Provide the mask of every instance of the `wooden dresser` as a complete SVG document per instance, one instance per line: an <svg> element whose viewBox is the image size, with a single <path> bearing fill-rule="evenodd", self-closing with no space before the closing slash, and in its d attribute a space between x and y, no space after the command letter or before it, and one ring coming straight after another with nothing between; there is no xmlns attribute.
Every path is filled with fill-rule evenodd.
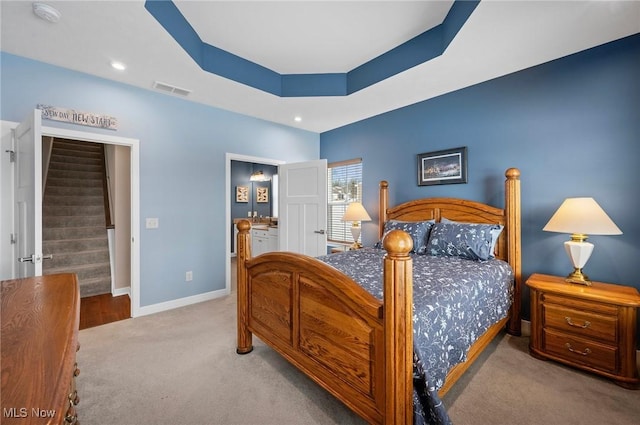
<svg viewBox="0 0 640 425"><path fill-rule="evenodd" d="M1 281L1 423L5 425L79 424L74 407L79 401L75 387L75 378L79 373L76 361L76 352L79 347L78 342L80 299L78 282L75 274L58 274L32 278Z"/></svg>
<svg viewBox="0 0 640 425"><path fill-rule="evenodd" d="M539 274L534 274L525 282L531 288L531 329L530 352L535 358L550 359L613 379L618 385L631 389L637 389L640 382L636 360L636 325L637 309L640 305L640 295L636 289L631 287L597 282L592 282L592 286L566 283L562 277Z"/></svg>

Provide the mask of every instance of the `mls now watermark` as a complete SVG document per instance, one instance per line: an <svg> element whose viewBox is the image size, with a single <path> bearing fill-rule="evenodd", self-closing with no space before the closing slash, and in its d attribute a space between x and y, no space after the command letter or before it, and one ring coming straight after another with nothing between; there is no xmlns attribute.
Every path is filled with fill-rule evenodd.
<svg viewBox="0 0 640 425"><path fill-rule="evenodd" d="M52 410L37 408L33 408L29 409L24 407L20 408L14 407L8 408L4 407L3 410L3 417L8 418L24 418L28 417L45 418L51 418L55 417L56 411Z"/></svg>

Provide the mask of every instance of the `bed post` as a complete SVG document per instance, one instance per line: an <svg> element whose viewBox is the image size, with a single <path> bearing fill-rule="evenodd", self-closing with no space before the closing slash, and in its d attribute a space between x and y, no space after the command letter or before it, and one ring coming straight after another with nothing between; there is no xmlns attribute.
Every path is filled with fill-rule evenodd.
<svg viewBox="0 0 640 425"><path fill-rule="evenodd" d="M505 185L505 206L507 219L508 255L508 261L514 272L514 287L513 300L508 328L508 332L512 335L521 336L521 282L522 278L521 263L521 217L520 174L520 170L516 168L508 168L505 173L506 178Z"/></svg>
<svg viewBox="0 0 640 425"><path fill-rule="evenodd" d="M383 180L379 184L379 231L379 235L378 240L382 239L384 228L384 224L387 218L388 198L388 182Z"/></svg>
<svg viewBox="0 0 640 425"><path fill-rule="evenodd" d="M411 237L405 232L398 230L393 230L384 238L383 245L387 252L384 258L383 294L385 361L385 402L384 423L397 425L406 424L413 424L413 325L412 318L413 312L412 289L412 260L409 254L413 245Z"/></svg>
<svg viewBox="0 0 640 425"><path fill-rule="evenodd" d="M238 233L236 250L237 254L237 348L236 352L239 354L247 354L253 350L252 343L252 335L248 328L249 299L248 288L248 278L245 263L251 256L250 236L249 233L251 226L249 220L242 220L237 223Z"/></svg>

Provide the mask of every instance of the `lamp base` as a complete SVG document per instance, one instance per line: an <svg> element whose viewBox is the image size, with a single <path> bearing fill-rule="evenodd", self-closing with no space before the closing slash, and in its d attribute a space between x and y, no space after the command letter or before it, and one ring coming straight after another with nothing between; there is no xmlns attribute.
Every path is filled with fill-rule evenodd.
<svg viewBox="0 0 640 425"><path fill-rule="evenodd" d="M361 232L361 228L359 227L357 222L353 222L351 229L352 236L354 241L353 244L348 248L351 250L356 250L361 248L362 246L358 241Z"/></svg>
<svg viewBox="0 0 640 425"><path fill-rule="evenodd" d="M578 268L575 268L574 271L565 278L565 281L571 283L579 284L587 286L591 286L591 282L588 277L588 276L582 273L582 269Z"/></svg>

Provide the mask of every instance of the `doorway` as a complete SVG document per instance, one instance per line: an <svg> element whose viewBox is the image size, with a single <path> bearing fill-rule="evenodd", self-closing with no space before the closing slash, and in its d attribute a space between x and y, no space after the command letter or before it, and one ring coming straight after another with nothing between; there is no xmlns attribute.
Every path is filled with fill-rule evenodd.
<svg viewBox="0 0 640 425"><path fill-rule="evenodd" d="M231 224L233 219L231 205L232 193L235 198L235 188L232 187L231 178L231 162L236 161L256 164L261 165L277 166L285 163L285 161L273 159L236 154L230 153L226 153L226 160L225 183L226 190L225 191L226 200L225 205L226 206L225 223ZM232 284L232 256L231 249L232 231L225 231L225 251L226 255L225 268L225 291L227 295L231 292Z"/></svg>
<svg viewBox="0 0 640 425"><path fill-rule="evenodd" d="M49 137L96 143L124 147L128 154L128 161L129 165L124 172L128 172L130 208L128 209L126 219L130 227L130 240L122 241L130 246L130 252L126 259L129 263L130 282L129 289L131 318L139 315L140 305L140 273L139 236L140 232L139 223L139 143L138 139L133 139L109 135L42 126L41 135L44 139ZM19 123L3 121L3 128L10 130L17 127ZM12 228L13 214L11 211L6 220L2 219L8 229ZM13 192L11 188L5 188L4 184L13 182L3 179L3 190L7 189L13 199ZM11 259L15 258L13 244L7 250ZM13 270L8 278L16 275L13 267L8 270ZM2 168L3 175L10 170ZM3 140L6 135L3 129ZM13 201L7 202L12 205Z"/></svg>
<svg viewBox="0 0 640 425"><path fill-rule="evenodd" d="M130 263L128 270L130 277L129 292L131 317L136 317L140 308L139 301L139 283L140 269L139 260L139 144L138 139L132 139L93 133L68 130L42 126L42 136L74 140L80 142L90 142L113 146L118 153L114 153L114 157L128 154L128 167L111 171L122 174L128 172L128 176L124 175L122 179L128 182L129 208L117 213L116 221L127 222L131 240L121 240L117 242L114 250L117 261ZM117 244L126 244L130 249L129 255L124 258L118 254L123 249L118 249ZM122 289L116 288L116 295L127 292ZM117 188L113 196L119 197Z"/></svg>

